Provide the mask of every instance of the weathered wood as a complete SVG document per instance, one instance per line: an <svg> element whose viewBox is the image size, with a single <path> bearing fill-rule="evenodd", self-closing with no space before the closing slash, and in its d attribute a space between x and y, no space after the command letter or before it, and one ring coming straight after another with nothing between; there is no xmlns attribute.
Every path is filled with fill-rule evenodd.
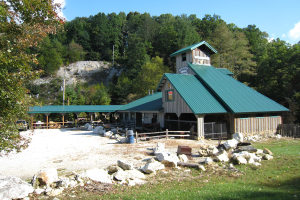
<svg viewBox="0 0 300 200"><path fill-rule="evenodd" d="M187 167L195 168L199 168L200 165L198 164L192 163L178 162L177 164L178 166Z"/></svg>

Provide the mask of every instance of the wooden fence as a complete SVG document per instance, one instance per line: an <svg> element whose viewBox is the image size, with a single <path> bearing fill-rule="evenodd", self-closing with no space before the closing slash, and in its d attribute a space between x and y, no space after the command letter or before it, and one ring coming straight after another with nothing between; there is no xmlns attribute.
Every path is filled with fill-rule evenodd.
<svg viewBox="0 0 300 200"><path fill-rule="evenodd" d="M136 137L136 142L138 142L140 140L146 140L158 138L164 138L168 139L173 137L182 138L193 138L194 134L193 132L187 131L168 131L168 129L166 129L166 131L157 132L145 133L137 133L137 131L135 135Z"/></svg>
<svg viewBox="0 0 300 200"><path fill-rule="evenodd" d="M290 137L299 138L300 136L300 125L294 124L279 124L277 128L277 134L279 134L283 136Z"/></svg>

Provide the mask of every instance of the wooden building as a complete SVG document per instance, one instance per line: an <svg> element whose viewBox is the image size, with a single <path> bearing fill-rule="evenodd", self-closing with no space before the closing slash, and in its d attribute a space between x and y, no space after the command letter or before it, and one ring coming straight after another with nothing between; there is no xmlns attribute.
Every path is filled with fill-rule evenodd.
<svg viewBox="0 0 300 200"><path fill-rule="evenodd" d="M165 127L170 128L175 127L179 130L188 128L188 125L180 126L181 122L185 122L191 125L196 123L198 138L204 137L207 133L205 126L206 123L223 123L227 132L232 134L236 132L249 133L267 133L276 131L278 124L282 124L282 112L290 111L288 109L231 77L232 73L226 69L218 69L211 66L211 55L218 52L206 42L203 41L180 50L170 55L176 57L176 74L164 74L157 88L157 92L162 92L162 106L164 111L165 121ZM176 126L176 120L178 125Z"/></svg>

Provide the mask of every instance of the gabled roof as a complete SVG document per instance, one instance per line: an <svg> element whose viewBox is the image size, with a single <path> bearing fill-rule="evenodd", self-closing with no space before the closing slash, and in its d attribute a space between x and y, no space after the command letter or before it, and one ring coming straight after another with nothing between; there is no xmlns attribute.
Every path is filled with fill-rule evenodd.
<svg viewBox="0 0 300 200"><path fill-rule="evenodd" d="M191 51L203 45L205 45L211 52L211 54L217 53L217 51L210 45L205 41L203 41L198 43L197 43L179 50L171 54L170 53L170 57L172 57L186 52Z"/></svg>
<svg viewBox="0 0 300 200"><path fill-rule="evenodd" d="M258 92L240 82L233 78L219 71L212 66L199 65L195 64L188 63L189 66L195 73L199 78L210 90L217 98L221 101L234 113L241 113L264 112L272 112L289 111L288 109L281 105Z"/></svg>
<svg viewBox="0 0 300 200"><path fill-rule="evenodd" d="M226 107L222 105L222 103L210 92L206 86L201 83L196 76L192 75L170 74L164 74L157 88L159 91L162 89L162 85L165 83L166 79L170 82L175 89L190 108L194 114L200 114L221 113L227 113Z"/></svg>
<svg viewBox="0 0 300 200"><path fill-rule="evenodd" d="M48 105L44 106L34 106L30 108L29 109L28 113L71 113L90 112L114 112L119 108L123 106L121 105L63 105Z"/></svg>
<svg viewBox="0 0 300 200"><path fill-rule="evenodd" d="M160 111L162 108L162 94L161 92L157 92L152 95L149 95L137 100L122 106L122 107L119 108L118 111Z"/></svg>
<svg viewBox="0 0 300 200"><path fill-rule="evenodd" d="M227 75L230 75L231 76L235 74L233 73L226 68L216 68L217 70Z"/></svg>

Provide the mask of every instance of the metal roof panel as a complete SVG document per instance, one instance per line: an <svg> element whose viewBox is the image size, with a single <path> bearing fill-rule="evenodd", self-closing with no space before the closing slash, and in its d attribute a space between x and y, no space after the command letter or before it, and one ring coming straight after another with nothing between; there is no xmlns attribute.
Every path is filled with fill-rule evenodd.
<svg viewBox="0 0 300 200"><path fill-rule="evenodd" d="M233 78L219 71L212 66L199 65L188 63L189 66L206 85L223 103L227 105L230 110L234 113L242 113L265 112L274 112L289 111L288 109L267 97Z"/></svg>

